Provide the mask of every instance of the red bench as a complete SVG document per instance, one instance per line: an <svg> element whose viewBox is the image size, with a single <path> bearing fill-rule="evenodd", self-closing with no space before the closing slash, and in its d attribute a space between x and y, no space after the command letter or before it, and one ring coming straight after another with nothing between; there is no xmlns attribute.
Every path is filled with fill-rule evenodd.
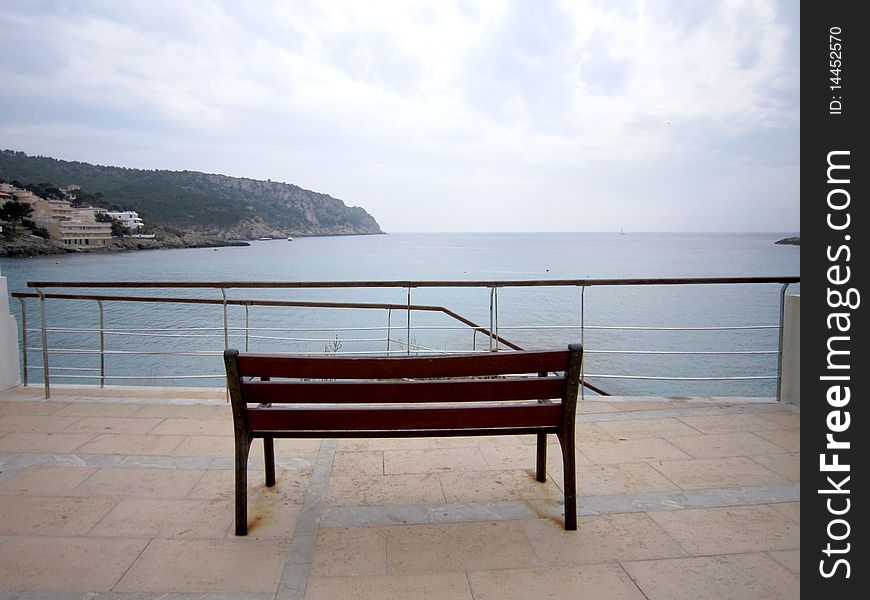
<svg viewBox="0 0 870 600"><path fill-rule="evenodd" d="M275 485L274 438L350 438L420 437L537 434L536 480L546 482L546 434L557 434L562 450L564 473L565 529L576 530L575 419L583 347L571 344L567 350L502 352L424 357L320 357L284 354L257 354L226 350L224 356L234 420L235 446L235 535L247 534L247 462L253 438L264 438L266 486Z"/></svg>

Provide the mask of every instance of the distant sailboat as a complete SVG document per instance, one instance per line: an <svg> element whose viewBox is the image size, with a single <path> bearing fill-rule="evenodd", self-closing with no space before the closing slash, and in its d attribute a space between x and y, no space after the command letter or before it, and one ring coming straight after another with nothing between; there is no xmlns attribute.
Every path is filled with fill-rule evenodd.
<svg viewBox="0 0 870 600"><path fill-rule="evenodd" d="M621 228L620 233L620 235L626 235L624 231L625 230Z"/></svg>

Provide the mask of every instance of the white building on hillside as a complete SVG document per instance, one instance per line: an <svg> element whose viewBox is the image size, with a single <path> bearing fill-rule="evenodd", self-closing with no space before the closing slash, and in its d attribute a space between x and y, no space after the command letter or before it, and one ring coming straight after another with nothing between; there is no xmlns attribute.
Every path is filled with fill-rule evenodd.
<svg viewBox="0 0 870 600"><path fill-rule="evenodd" d="M103 246L112 240L111 223L96 222L95 215L102 210L91 207L74 208L68 201L60 200L47 200L37 196L30 191L15 189L14 194L16 200L30 206L32 210L30 218L38 224L46 228L52 238L70 246Z"/></svg>
<svg viewBox="0 0 870 600"><path fill-rule="evenodd" d="M134 233L140 228L144 227L144 224L137 211L107 211L106 214L111 217L119 221Z"/></svg>

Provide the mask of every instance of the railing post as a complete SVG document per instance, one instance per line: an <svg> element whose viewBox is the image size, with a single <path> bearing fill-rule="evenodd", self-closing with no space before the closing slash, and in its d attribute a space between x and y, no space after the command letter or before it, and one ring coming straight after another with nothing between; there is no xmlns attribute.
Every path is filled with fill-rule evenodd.
<svg viewBox="0 0 870 600"><path fill-rule="evenodd" d="M499 312L498 309L498 288L494 286L493 290L494 294L494 328L493 332L495 341L495 351L499 351L499 344L498 321Z"/></svg>
<svg viewBox="0 0 870 600"><path fill-rule="evenodd" d="M226 288L221 287L220 289L223 300L223 316L224 338L225 343L224 350L229 349L228 338L228 323L227 300ZM230 401L229 379L227 378L225 382L226 403Z"/></svg>
<svg viewBox="0 0 870 600"><path fill-rule="evenodd" d="M39 298L40 304L41 331L43 358L44 384L44 393L45 399L50 399L49 356L48 351L46 313L45 304L45 296L41 289L35 289Z"/></svg>
<svg viewBox="0 0 870 600"><path fill-rule="evenodd" d="M229 349L228 338L228 318L227 299L226 288L220 288L223 300L223 319L224 337L225 345L224 349Z"/></svg>
<svg viewBox="0 0 870 600"><path fill-rule="evenodd" d="M391 335L391 318L392 308L388 308L388 325L386 343L386 351L388 355L390 351Z"/></svg>
<svg viewBox="0 0 870 600"><path fill-rule="evenodd" d="M19 298L21 306L22 324L22 364L23 368L22 379L24 387L28 385L28 359L27 342L28 344L27 335L27 320L26 303L25 298Z"/></svg>
<svg viewBox="0 0 870 600"><path fill-rule="evenodd" d="M410 340L411 338L410 328L411 316L411 287L407 287L407 328L406 335L407 339L406 346L406 353L409 357L410 354L411 344Z"/></svg>
<svg viewBox="0 0 870 600"><path fill-rule="evenodd" d="M105 369L104 326L104 314L102 302L101 300L97 300L99 311L99 328L100 350L100 387L103 388L105 383Z"/></svg>
<svg viewBox="0 0 870 600"><path fill-rule="evenodd" d="M581 285L581 331L580 329L581 336L581 346L586 352L585 339L585 295L586 285ZM580 385L581 401L585 401L585 379L584 372L586 360L582 360L580 367Z"/></svg>
<svg viewBox="0 0 870 600"><path fill-rule="evenodd" d="M789 283L782 284L780 292L779 317L777 364L777 378L776 395L777 401L782 401L782 374L783 352L784 326L785 301L786 293Z"/></svg>
<svg viewBox="0 0 870 600"><path fill-rule="evenodd" d="M247 302L244 306L245 310L245 351L248 352L249 344L249 305Z"/></svg>
<svg viewBox="0 0 870 600"><path fill-rule="evenodd" d="M491 286L490 293L490 302L489 311L490 315L489 332L489 351L493 351L494 320L494 300L495 288Z"/></svg>

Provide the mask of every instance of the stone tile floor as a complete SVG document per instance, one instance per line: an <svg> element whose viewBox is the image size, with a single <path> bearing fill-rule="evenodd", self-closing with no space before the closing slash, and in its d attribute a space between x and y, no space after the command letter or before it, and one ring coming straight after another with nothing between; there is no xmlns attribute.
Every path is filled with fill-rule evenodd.
<svg viewBox="0 0 870 600"><path fill-rule="evenodd" d="M579 532L562 530L561 453L554 439L549 452L549 481L534 482L534 437L277 441L278 485L270 490L263 485L261 446L252 451L248 538L232 534L232 431L230 410L220 389L54 387L51 400L43 400L40 386L0 392L0 599L194 599L353 598L475 599L587 598L664 599L737 598L793 599L799 597L799 410L762 399L587 398L581 405L577 431Z"/></svg>

